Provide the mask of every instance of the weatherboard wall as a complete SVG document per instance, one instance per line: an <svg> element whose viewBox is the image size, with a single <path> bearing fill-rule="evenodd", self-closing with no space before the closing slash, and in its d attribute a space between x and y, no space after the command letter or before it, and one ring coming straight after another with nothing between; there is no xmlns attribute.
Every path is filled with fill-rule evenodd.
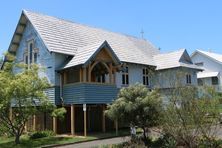
<svg viewBox="0 0 222 148"><path fill-rule="evenodd" d="M114 85L106 84L88 83L76 83L72 84L64 85L63 90L63 94L64 104L105 104L113 102L114 99L116 99L118 91L117 87Z"/></svg>
<svg viewBox="0 0 222 148"><path fill-rule="evenodd" d="M50 83L54 85L55 69L54 62L55 64L54 58L50 52L47 49L40 38L38 34L31 24L28 21L27 24L22 36L22 38L19 44L19 46L16 53L16 58L17 62L24 62L24 53L27 51L28 47L28 42L32 40L34 41L34 49L38 49L39 50L37 59L37 63L42 69L39 73L40 77L46 77ZM15 71L19 72L19 68Z"/></svg>
<svg viewBox="0 0 222 148"><path fill-rule="evenodd" d="M202 67L204 70L204 72L219 72L218 79L219 77L219 85L221 85L222 83L222 64L220 64L212 59L202 55L198 53L196 53L193 57L192 55L192 59L193 63L198 63L203 62L203 67ZM205 80L204 78L205 84L210 85L212 84L211 78L206 78Z"/></svg>
<svg viewBox="0 0 222 148"><path fill-rule="evenodd" d="M196 86L197 84L197 77L196 70L187 68L171 68L173 69L168 69L155 72L154 77L152 79L152 87L161 88L172 88L180 86L188 85L192 85ZM187 84L186 81L186 74L190 74L191 76L191 84Z"/></svg>
<svg viewBox="0 0 222 148"><path fill-rule="evenodd" d="M143 68L146 67L141 65L135 64L129 64L127 65L128 69L129 83L129 84L142 83L143 83ZM117 88L120 88L125 86L123 85L122 84L122 72L117 72L116 75L116 84Z"/></svg>

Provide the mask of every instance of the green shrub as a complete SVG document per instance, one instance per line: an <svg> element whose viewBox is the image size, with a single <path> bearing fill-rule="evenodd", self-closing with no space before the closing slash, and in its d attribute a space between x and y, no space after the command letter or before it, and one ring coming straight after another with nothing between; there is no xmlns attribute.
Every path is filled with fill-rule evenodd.
<svg viewBox="0 0 222 148"><path fill-rule="evenodd" d="M176 142L174 138L168 134L165 134L161 136L156 140L152 142L151 147L155 147L154 148L156 147L165 148L175 148L177 143Z"/></svg>
<svg viewBox="0 0 222 148"><path fill-rule="evenodd" d="M56 134L52 131L47 130L45 131L37 131L31 134L30 139L36 139L46 137L54 136Z"/></svg>
<svg viewBox="0 0 222 148"><path fill-rule="evenodd" d="M216 139L212 138L208 139L201 137L202 138L198 139L198 147L203 148L209 148L207 147L212 148L210 147L215 148L221 148L222 146L222 140L218 139Z"/></svg>

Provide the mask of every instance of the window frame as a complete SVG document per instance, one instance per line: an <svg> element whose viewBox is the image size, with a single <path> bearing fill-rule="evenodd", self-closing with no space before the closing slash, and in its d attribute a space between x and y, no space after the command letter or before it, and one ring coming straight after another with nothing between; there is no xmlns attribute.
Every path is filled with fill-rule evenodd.
<svg viewBox="0 0 222 148"><path fill-rule="evenodd" d="M211 84L214 85L219 85L219 81L218 77L211 77ZM215 82L216 79L216 84Z"/></svg>
<svg viewBox="0 0 222 148"><path fill-rule="evenodd" d="M186 84L192 84L192 81L191 74L186 74Z"/></svg>
<svg viewBox="0 0 222 148"><path fill-rule="evenodd" d="M129 84L129 67L127 66L125 66L123 71L122 72L122 85L128 86Z"/></svg>
<svg viewBox="0 0 222 148"><path fill-rule="evenodd" d="M34 40L33 39L28 41L27 42L27 49L25 49L24 58L24 63L28 65L35 64L37 64L38 60L39 53L39 49L37 48L35 48ZM28 57L28 62L26 58ZM31 54L30 52L31 50ZM31 47L33 48L30 48Z"/></svg>
<svg viewBox="0 0 222 148"><path fill-rule="evenodd" d="M144 67L142 70L142 77L143 85L148 86L150 86L149 77L149 71L147 67Z"/></svg>
<svg viewBox="0 0 222 148"><path fill-rule="evenodd" d="M195 66L203 67L204 66L204 62L198 62L193 64L197 65Z"/></svg>
<svg viewBox="0 0 222 148"><path fill-rule="evenodd" d="M203 86L204 84L204 80L200 78L198 80L197 78L198 86Z"/></svg>

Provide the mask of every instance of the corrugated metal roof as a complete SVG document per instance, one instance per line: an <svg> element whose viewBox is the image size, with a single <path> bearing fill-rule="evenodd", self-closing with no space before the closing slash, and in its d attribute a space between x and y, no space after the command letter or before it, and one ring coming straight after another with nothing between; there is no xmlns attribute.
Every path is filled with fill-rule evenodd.
<svg viewBox="0 0 222 148"><path fill-rule="evenodd" d="M47 47L49 51L55 52L72 55L76 55L81 48L86 50L86 47L94 46L96 44L105 40L109 43L115 53L121 61L140 64L151 65L155 66L155 62L153 60L152 56L158 54L159 50L156 48L149 42L143 39L139 39L131 36L121 34L108 31L101 29L80 24L49 16L41 14L28 11L23 11L25 15L35 28L43 40ZM87 55L90 53L86 53L86 57Z"/></svg>
<svg viewBox="0 0 222 148"><path fill-rule="evenodd" d="M197 78L204 78L213 77L217 77L219 74L219 72L201 72L197 73Z"/></svg>

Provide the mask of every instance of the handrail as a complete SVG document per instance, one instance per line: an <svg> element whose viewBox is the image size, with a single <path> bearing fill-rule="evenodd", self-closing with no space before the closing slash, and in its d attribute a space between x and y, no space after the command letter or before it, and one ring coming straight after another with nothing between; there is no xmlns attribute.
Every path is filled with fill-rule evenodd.
<svg viewBox="0 0 222 148"><path fill-rule="evenodd" d="M74 83L64 84L63 86L77 85L82 84L92 84L99 85L103 85L106 86L104 85L109 86L113 86L117 84L105 83L91 82L76 82Z"/></svg>

